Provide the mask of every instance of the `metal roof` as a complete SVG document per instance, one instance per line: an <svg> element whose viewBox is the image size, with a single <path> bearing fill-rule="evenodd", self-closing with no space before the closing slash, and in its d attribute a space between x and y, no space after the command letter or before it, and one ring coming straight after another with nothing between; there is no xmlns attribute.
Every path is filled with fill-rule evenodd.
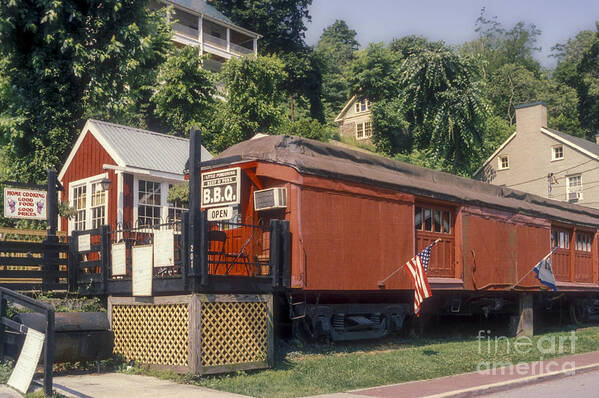
<svg viewBox="0 0 599 398"><path fill-rule="evenodd" d="M104 140L103 144L109 146L111 151L123 162L122 166L179 174L183 174L185 163L189 155L189 139L162 134L150 131L102 121L91 119L87 120L101 136ZM202 146L202 160L212 160L212 155Z"/></svg>
<svg viewBox="0 0 599 398"><path fill-rule="evenodd" d="M235 25L232 21L213 6L207 3L203 0L166 0L175 5L177 5L202 14L220 21L225 23Z"/></svg>
<svg viewBox="0 0 599 398"><path fill-rule="evenodd" d="M583 138L577 137L564 133L560 131L548 128L544 128L558 136L564 140L568 141L573 144L580 147L589 152L599 157L599 146L594 142L587 140Z"/></svg>

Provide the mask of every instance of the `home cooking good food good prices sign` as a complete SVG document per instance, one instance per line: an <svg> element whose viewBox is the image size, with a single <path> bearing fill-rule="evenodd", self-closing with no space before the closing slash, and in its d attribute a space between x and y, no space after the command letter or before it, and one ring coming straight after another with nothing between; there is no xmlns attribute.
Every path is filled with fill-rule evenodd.
<svg viewBox="0 0 599 398"><path fill-rule="evenodd" d="M47 200L47 193L43 191L36 191L24 189L4 187L4 218L15 218L39 220L46 220Z"/></svg>

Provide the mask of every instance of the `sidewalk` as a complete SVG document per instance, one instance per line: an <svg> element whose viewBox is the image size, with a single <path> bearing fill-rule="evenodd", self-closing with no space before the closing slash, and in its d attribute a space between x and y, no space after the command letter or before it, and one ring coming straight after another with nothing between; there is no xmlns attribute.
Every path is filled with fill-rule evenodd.
<svg viewBox="0 0 599 398"><path fill-rule="evenodd" d="M191 385L182 384L147 376L131 375L119 373L97 374L55 377L53 385L55 391L65 396L72 398L150 398L174 397L181 398L185 397L220 398L240 398L244 396Z"/></svg>
<svg viewBox="0 0 599 398"><path fill-rule="evenodd" d="M571 375L573 370L577 374L599 369L599 351L567 356L551 360L546 360L494 369L488 372L475 372L438 378L377 387L332 394L319 395L318 398L328 398L413 397L446 398L471 397L508 390L526 385Z"/></svg>

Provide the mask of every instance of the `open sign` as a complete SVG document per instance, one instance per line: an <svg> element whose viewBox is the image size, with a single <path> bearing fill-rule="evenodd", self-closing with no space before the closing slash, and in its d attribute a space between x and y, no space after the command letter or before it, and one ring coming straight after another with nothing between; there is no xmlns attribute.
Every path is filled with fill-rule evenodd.
<svg viewBox="0 0 599 398"><path fill-rule="evenodd" d="M237 167L228 169L203 173L201 179L202 194L201 205L204 208L217 207L233 205L240 203L240 191L241 169Z"/></svg>

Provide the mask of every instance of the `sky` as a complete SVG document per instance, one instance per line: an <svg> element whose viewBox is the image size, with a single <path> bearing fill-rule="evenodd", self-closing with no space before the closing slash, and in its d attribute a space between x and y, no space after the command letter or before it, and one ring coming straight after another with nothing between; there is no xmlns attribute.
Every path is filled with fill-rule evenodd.
<svg viewBox="0 0 599 398"><path fill-rule="evenodd" d="M493 1L467 0L313 0L310 9L312 21L307 24L306 41L309 45L315 45L324 28L330 25L337 19L344 19L350 28L357 31L357 38L362 48L370 42L390 41L394 38L412 34L422 35L433 41L442 40L451 45L460 44L475 38L475 24L482 7L486 8L486 17L497 16L502 25L508 29L520 21L535 24L542 32L536 44L543 49L535 55L544 67L554 67L556 58L551 57L551 47L557 43L564 43L581 30L596 30L594 22L599 20L599 0L593 0L497 0Z"/></svg>

